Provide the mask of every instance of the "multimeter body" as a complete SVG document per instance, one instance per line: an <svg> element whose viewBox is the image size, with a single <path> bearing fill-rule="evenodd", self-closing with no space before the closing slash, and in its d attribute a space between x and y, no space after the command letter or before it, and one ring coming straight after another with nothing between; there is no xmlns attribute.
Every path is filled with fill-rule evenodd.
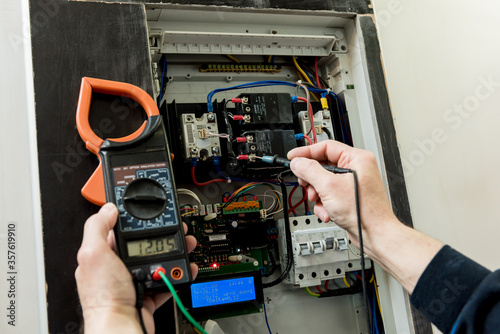
<svg viewBox="0 0 500 334"><path fill-rule="evenodd" d="M170 154L161 116L153 116L148 118L145 129L139 137L129 142L104 141L99 152L103 166L106 197L107 201L115 203L119 212L118 221L114 230L118 253L129 270L135 275L142 270L148 275L145 284L146 288L155 290L167 288L161 280L157 281L152 278L153 272L160 267L165 268L165 274L173 284L188 283L192 281L187 250L185 243L182 223L178 207L175 185L172 172Z"/></svg>
<svg viewBox="0 0 500 334"><path fill-rule="evenodd" d="M76 117L77 129L88 150L95 154L99 159L99 166L82 189L82 195L94 204L102 206L107 202L115 203L119 211L118 220L114 228L117 251L120 257L133 276L141 280L147 290L168 290L158 274L160 269L173 285L192 282L192 278L181 217L179 212L170 154L163 121L154 100L143 90L127 83L84 77L82 82ZM104 140L96 135L90 126L89 119L91 99L94 92L131 98L142 106L148 117L142 126L135 132L125 137Z"/></svg>

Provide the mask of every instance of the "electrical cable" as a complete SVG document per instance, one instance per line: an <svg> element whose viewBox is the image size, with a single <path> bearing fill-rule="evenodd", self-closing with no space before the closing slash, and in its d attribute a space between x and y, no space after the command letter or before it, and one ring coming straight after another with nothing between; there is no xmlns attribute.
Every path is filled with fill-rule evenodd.
<svg viewBox="0 0 500 334"><path fill-rule="evenodd" d="M307 202L307 193L303 193L303 196L299 202L297 202L294 206L289 209L289 213L293 211L291 210L294 210L304 203L306 200Z"/></svg>
<svg viewBox="0 0 500 334"><path fill-rule="evenodd" d="M195 199L197 203L198 203L201 208L202 204L202 203L199 197L192 191L188 189L182 188L178 188L177 190L177 194L180 195L184 195L189 196Z"/></svg>
<svg viewBox="0 0 500 334"><path fill-rule="evenodd" d="M291 207L293 207L292 203L292 199L293 195L298 187L298 185L291 190L291 191L288 197L288 201L290 208L288 213L292 212L295 215L293 216L297 216L297 215L296 211Z"/></svg>
<svg viewBox="0 0 500 334"><path fill-rule="evenodd" d="M240 63L240 61L235 57L229 54L226 54L227 57L237 63Z"/></svg>
<svg viewBox="0 0 500 334"><path fill-rule="evenodd" d="M368 305L368 298L366 290L365 264L364 253L364 248L362 232L361 219L359 200L358 178L356 170L345 170L349 173L352 173L354 180L354 186L356 210L358 231L358 235L360 248L361 260L360 258L362 282L363 294L364 300L366 305ZM370 316L367 311L367 321L368 325L371 323Z"/></svg>
<svg viewBox="0 0 500 334"><path fill-rule="evenodd" d="M304 89L306 92L306 104L309 108L309 115L310 119L311 127L310 131L308 131L307 136L312 130L314 144L315 143L317 143L316 130L315 131L314 118L314 113L312 107L310 103L310 98L309 89L303 84L297 81L297 85ZM297 99L303 101L303 97L297 97Z"/></svg>
<svg viewBox="0 0 500 334"><path fill-rule="evenodd" d="M225 179L215 179L204 182L201 183L196 180L195 171L195 166L192 166L191 169L191 175L193 183L197 186L205 186L214 183L223 182L227 182L227 180Z"/></svg>
<svg viewBox="0 0 500 334"><path fill-rule="evenodd" d="M295 66L299 73L301 73L308 83L309 82L312 86L313 84L307 75L299 65L297 62L296 57L292 57L293 62Z"/></svg>
<svg viewBox="0 0 500 334"><path fill-rule="evenodd" d="M287 191L285 182L283 178L283 174L290 172L289 170L279 174L278 177L282 191L284 215L285 233L287 260L286 266L282 273L278 278L271 282L263 283L263 288L268 288L276 285L282 282L288 275L291 269L293 261L293 255L291 235L289 215L287 214L288 210Z"/></svg>
<svg viewBox="0 0 500 334"><path fill-rule="evenodd" d="M303 196L305 199L304 203L306 215L310 215L311 214L309 206L309 201L307 197L308 196L307 191L308 190L304 187L302 187Z"/></svg>
<svg viewBox="0 0 500 334"><path fill-rule="evenodd" d="M329 291L329 281L331 280L327 280L325 283L325 290L328 291Z"/></svg>
<svg viewBox="0 0 500 334"><path fill-rule="evenodd" d="M167 71L166 56L167 55L163 55L163 62L162 77L160 91L157 104L159 108L160 106L163 95L163 87L164 79L166 75Z"/></svg>
<svg viewBox="0 0 500 334"><path fill-rule="evenodd" d="M303 135L304 138L308 141L309 145L313 145L313 143L310 137L306 135Z"/></svg>
<svg viewBox="0 0 500 334"><path fill-rule="evenodd" d="M346 277L343 277L343 281L345 285L349 288L352 286L347 282Z"/></svg>
<svg viewBox="0 0 500 334"><path fill-rule="evenodd" d="M318 297L321 295L316 293L315 293L311 291L309 287L306 287L305 289L308 294L314 297Z"/></svg>
<svg viewBox="0 0 500 334"><path fill-rule="evenodd" d="M328 139L333 140L334 140L332 133L327 127L322 127L322 130L327 134L328 138Z"/></svg>
<svg viewBox="0 0 500 334"><path fill-rule="evenodd" d="M316 288L319 294L323 293L323 292L320 286L318 285L316 285Z"/></svg>
<svg viewBox="0 0 500 334"><path fill-rule="evenodd" d="M138 313L140 326L144 334L147 334L147 332L144 321L142 313L143 302L144 298L144 282L146 278L144 271L139 271L134 277L133 281L135 286L136 292L136 306Z"/></svg>
<svg viewBox="0 0 500 334"><path fill-rule="evenodd" d="M319 78L318 67L318 57L315 57L314 64L315 72L317 87L321 89L322 88L321 85Z"/></svg>
<svg viewBox="0 0 500 334"><path fill-rule="evenodd" d="M172 294L172 295L176 302L178 307L190 323L203 334L208 334L201 326L189 313L184 306L173 286L165 275L162 271L157 271L159 275Z"/></svg>
<svg viewBox="0 0 500 334"><path fill-rule="evenodd" d="M269 332L269 334L272 334L268 320L266 308L265 303L264 301L263 306L264 312L266 324Z"/></svg>

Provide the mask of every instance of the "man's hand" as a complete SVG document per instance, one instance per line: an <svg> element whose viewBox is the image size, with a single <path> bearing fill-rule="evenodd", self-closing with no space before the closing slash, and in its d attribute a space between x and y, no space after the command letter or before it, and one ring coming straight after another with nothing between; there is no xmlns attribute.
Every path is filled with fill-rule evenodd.
<svg viewBox="0 0 500 334"><path fill-rule="evenodd" d="M358 234L354 192L354 183L352 174L334 174L321 167L320 162L344 168L356 170L358 175L361 218L363 230L375 229L386 223L396 219L388 200L375 157L371 152L354 148L335 141L324 141L314 145L297 148L288 152L288 157L291 161L291 169L299 179L299 183L307 188L309 201L316 202L314 212L323 222L333 221L348 232L354 245L358 245Z"/></svg>
<svg viewBox="0 0 500 334"><path fill-rule="evenodd" d="M131 275L121 260L113 250L115 246L113 228L117 220L118 212L114 204L108 203L102 207L98 213L90 217L85 224L82 244L77 256L78 264L75 274L80 301L83 312L85 331L89 333L142 333L138 320L135 289ZM170 293L153 294L144 297L143 317L148 333L154 333L153 312L167 300L171 297ZM191 252L196 247L196 241L194 237L188 235L186 239L188 251ZM198 270L196 264L191 264L192 275L196 277ZM183 225L186 233L187 226Z"/></svg>
<svg viewBox="0 0 500 334"><path fill-rule="evenodd" d="M411 294L419 278L431 260L442 247L442 243L400 223L392 212L375 158L371 152L353 148L335 141L324 141L314 145L297 148L288 153L288 158L292 160L290 168L299 179L299 183L307 188L309 201L315 202L314 212L324 223L332 220L347 231L353 244L359 247L353 176L349 174L334 174L324 169L318 162L330 164L343 168L351 169L357 171L362 231L365 251L368 256L395 277L404 287Z"/></svg>

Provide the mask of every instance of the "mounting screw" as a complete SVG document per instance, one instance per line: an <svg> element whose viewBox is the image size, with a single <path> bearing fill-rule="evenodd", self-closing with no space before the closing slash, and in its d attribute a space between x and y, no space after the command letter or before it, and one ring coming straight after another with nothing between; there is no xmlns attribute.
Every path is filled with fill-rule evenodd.
<svg viewBox="0 0 500 334"><path fill-rule="evenodd" d="M198 150L196 148L192 148L194 149L191 149L190 153L192 157L196 157L198 154Z"/></svg>
<svg viewBox="0 0 500 334"><path fill-rule="evenodd" d="M210 112L209 114L208 112L207 119L210 123L211 122L215 121L215 114L213 112Z"/></svg>
<svg viewBox="0 0 500 334"><path fill-rule="evenodd" d="M212 152L214 155L218 155L220 151L219 148L220 147L214 146L216 147L212 147Z"/></svg>
<svg viewBox="0 0 500 334"><path fill-rule="evenodd" d="M242 97L241 99L241 103L246 104L247 104L249 100L248 97Z"/></svg>
<svg viewBox="0 0 500 334"><path fill-rule="evenodd" d="M246 138L247 142L253 142L254 138L252 135L247 135Z"/></svg>

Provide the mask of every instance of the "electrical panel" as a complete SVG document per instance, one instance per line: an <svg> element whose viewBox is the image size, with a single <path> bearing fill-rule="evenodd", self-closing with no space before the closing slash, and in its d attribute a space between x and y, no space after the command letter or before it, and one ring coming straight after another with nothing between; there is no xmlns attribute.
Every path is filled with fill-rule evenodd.
<svg viewBox="0 0 500 334"><path fill-rule="evenodd" d="M215 16L205 26L198 22L183 23L172 14L151 11L149 25L150 48L156 98L166 125L173 158L173 168L177 184L188 196L179 196L181 214L190 234L196 237L198 243L189 260L199 266L198 276L192 285L179 289L189 311L198 321L216 319L239 332L228 318L264 312L265 297L277 290L285 291L295 298L319 298L310 301L310 305L339 296L352 296L352 319L357 325L356 333L368 333L363 317L368 311L361 297L361 254L351 243L346 232L333 222L324 223L312 214L314 203L310 203L288 167L271 165L261 158L269 156L285 157L294 148L328 140L337 140L351 146L359 128L355 114L352 122L350 111L357 111L354 101L356 90L347 87L351 80L348 41L344 28L326 25L320 33L313 29L291 27L288 20L280 20L282 28L271 34L261 31L264 26L274 24L263 16L261 24L239 32L240 22L246 16L237 14L227 27ZM376 277L370 260L365 257L365 272L370 277Z"/></svg>

